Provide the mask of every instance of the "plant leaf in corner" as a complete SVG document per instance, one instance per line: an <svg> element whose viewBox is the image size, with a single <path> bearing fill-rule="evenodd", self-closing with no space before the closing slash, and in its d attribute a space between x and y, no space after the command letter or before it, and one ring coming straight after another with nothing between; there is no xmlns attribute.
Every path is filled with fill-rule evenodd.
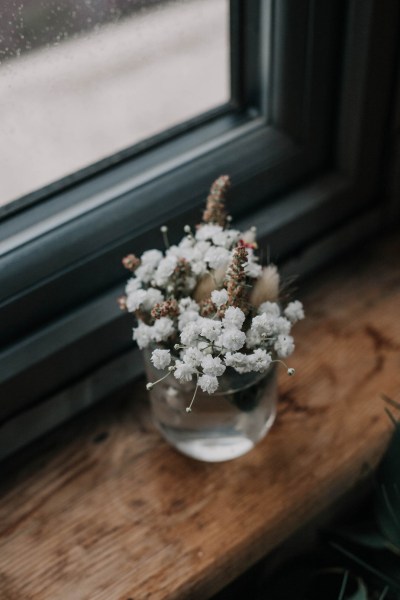
<svg viewBox="0 0 400 600"><path fill-rule="evenodd" d="M338 537L353 544L366 548L377 550L384 550L391 549L391 545L386 538L380 531L374 523L364 523L360 524L356 524L351 526L346 526L345 528L337 529L332 533L334 538Z"/></svg>
<svg viewBox="0 0 400 600"><path fill-rule="evenodd" d="M385 537L391 550L400 554L400 424L396 421L394 433L383 459L377 471L376 478L376 491L374 497L375 513L377 525L381 534Z"/></svg>

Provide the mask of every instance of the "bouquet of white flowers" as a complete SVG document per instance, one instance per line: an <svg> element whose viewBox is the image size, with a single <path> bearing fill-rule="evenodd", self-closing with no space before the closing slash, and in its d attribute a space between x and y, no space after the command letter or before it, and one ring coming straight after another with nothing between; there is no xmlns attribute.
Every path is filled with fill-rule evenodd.
<svg viewBox="0 0 400 600"><path fill-rule="evenodd" d="M292 325L305 316L300 301L292 301L283 309L279 300L279 273L273 264L262 268L258 260L255 227L243 233L231 227L231 219L225 212L225 197L230 185L228 176L221 176L212 185L201 223L193 231L188 224L184 229L184 236L178 245L169 245L167 226L161 228L166 248L165 253L155 249L144 252L140 258L132 254L123 258L123 265L133 273L126 286L126 295L120 299L121 307L134 314L138 323L133 332L133 338L140 348L153 347L151 358L154 367L167 372L158 381L147 384L148 390L171 373L181 383L196 379L195 393L186 411L190 411L198 387L211 395L218 389L219 379L227 369L233 369L239 373L266 372L274 361L283 363L291 376L295 372L282 361L294 351L294 341L290 334Z"/></svg>

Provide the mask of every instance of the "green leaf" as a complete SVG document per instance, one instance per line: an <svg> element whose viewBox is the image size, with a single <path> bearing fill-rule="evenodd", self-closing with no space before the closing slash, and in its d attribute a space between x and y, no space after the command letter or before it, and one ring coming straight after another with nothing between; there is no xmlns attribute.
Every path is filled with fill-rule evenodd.
<svg viewBox="0 0 400 600"><path fill-rule="evenodd" d="M389 588L390 587L386 586L379 597L379 599L377 600L384 600L385 596L386 597L389 590Z"/></svg>
<svg viewBox="0 0 400 600"><path fill-rule="evenodd" d="M385 551L362 551L355 553L352 550L334 542L330 542L332 546L356 565L364 571L373 575L382 584L387 586L394 592L399 594L400 590L400 564L398 556L392 553Z"/></svg>
<svg viewBox="0 0 400 600"><path fill-rule="evenodd" d="M388 546L395 552L400 553L400 449L400 424L396 422L394 433L384 457L377 471L376 478L377 482L375 496L375 515L378 528L380 532L388 542Z"/></svg>
<svg viewBox="0 0 400 600"><path fill-rule="evenodd" d="M363 523L358 525L347 526L341 529L337 529L333 532L334 537L339 537L343 540L345 540L362 547L378 550L392 549L392 547L389 543L384 535L382 534L374 523Z"/></svg>
<svg viewBox="0 0 400 600"><path fill-rule="evenodd" d="M287 563L268 584L268 589L264 590L262 594L258 596L256 600L368 600L367 588L361 579L341 568L321 569L315 569L305 564L299 566L297 561L293 563ZM318 559L310 557L308 563Z"/></svg>
<svg viewBox="0 0 400 600"><path fill-rule="evenodd" d="M385 394L381 394L381 396L385 402L398 410L400 410L400 402L398 402L392 399Z"/></svg>
<svg viewBox="0 0 400 600"><path fill-rule="evenodd" d="M350 572L346 571L343 576L342 585L339 596L339 600L368 600L368 595L367 590L361 579L352 575L349 586L349 573ZM349 589L351 584L353 584L353 589Z"/></svg>

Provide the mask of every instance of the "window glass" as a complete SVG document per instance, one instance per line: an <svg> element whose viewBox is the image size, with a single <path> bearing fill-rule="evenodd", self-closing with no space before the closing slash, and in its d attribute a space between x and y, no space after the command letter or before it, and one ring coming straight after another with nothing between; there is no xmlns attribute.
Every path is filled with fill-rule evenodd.
<svg viewBox="0 0 400 600"><path fill-rule="evenodd" d="M0 204L4 204L199 114L229 101L229 0L2 0L0 11Z"/></svg>

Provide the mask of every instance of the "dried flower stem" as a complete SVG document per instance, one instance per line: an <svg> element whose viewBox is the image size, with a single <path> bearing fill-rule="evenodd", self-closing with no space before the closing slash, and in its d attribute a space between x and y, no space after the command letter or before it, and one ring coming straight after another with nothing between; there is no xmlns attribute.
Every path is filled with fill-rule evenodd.
<svg viewBox="0 0 400 600"><path fill-rule="evenodd" d="M186 408L186 412L188 413L192 411L192 406L194 401L197 394L198 387L198 383L197 383L195 388L194 393L189 406Z"/></svg>
<svg viewBox="0 0 400 600"><path fill-rule="evenodd" d="M224 227L227 219L227 216L225 210L225 198L230 185L230 181L229 176L224 175L219 177L212 185L207 200L206 208L203 214L203 222L217 224Z"/></svg>
<svg viewBox="0 0 400 600"><path fill-rule="evenodd" d="M247 248L243 245L238 245L234 251L231 263L228 269L226 282L225 286L228 293L228 305L238 307L246 313L248 312L248 287L246 283L247 276L244 270L244 266L248 259L247 254Z"/></svg>

